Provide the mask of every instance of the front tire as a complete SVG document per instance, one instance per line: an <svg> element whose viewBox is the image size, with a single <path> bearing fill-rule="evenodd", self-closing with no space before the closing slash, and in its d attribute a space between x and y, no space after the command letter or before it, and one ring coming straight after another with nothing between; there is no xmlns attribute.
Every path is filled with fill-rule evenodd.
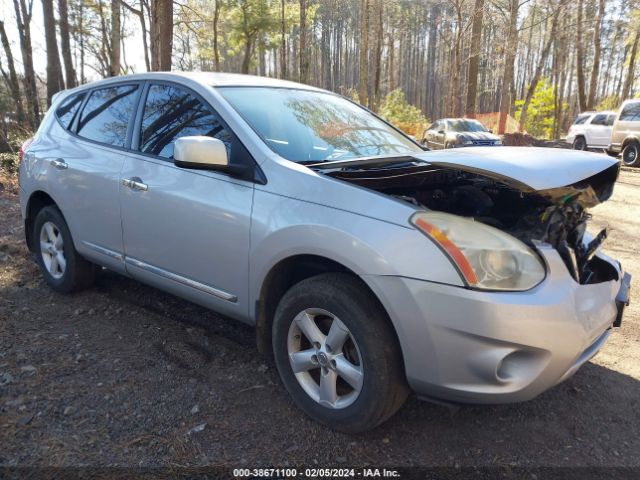
<svg viewBox="0 0 640 480"><path fill-rule="evenodd" d="M637 142L630 142L623 148L622 153L622 160L625 165L631 167L636 167L640 166L640 144Z"/></svg>
<svg viewBox="0 0 640 480"><path fill-rule="evenodd" d="M88 287L93 283L95 276L95 266L79 255L75 249L69 229L59 209L54 206L47 206L37 214L34 224L34 245L38 264L48 285L54 290L61 293L68 293Z"/></svg>
<svg viewBox="0 0 640 480"><path fill-rule="evenodd" d="M573 145L573 149L578 150L583 150L581 151L587 150L587 143L585 138L581 136L579 136L574 139Z"/></svg>
<svg viewBox="0 0 640 480"><path fill-rule="evenodd" d="M402 406L408 394L401 353L396 336L382 307L358 279L346 274L328 273L306 279L295 285L284 295L276 310L273 327L273 346L276 364L282 380L294 401L307 415L335 430L350 433L358 433L372 429L390 417Z"/></svg>

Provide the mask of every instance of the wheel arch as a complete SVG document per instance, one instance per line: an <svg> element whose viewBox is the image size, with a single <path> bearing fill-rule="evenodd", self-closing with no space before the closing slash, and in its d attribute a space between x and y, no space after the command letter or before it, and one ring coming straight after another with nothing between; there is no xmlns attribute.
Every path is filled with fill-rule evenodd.
<svg viewBox="0 0 640 480"><path fill-rule="evenodd" d="M398 334L388 312L377 295L357 273L342 263L322 255L310 254L297 254L282 259L272 266L261 284L259 296L256 302L255 318L256 324L256 337L258 349L262 354L272 354L272 328L275 312L279 302L286 292L295 284L305 279L324 273L334 272L347 274L356 279L361 286L370 294L386 317L394 332L398 345L402 352L402 345L398 338Z"/></svg>
<svg viewBox="0 0 640 480"><path fill-rule="evenodd" d="M24 224L26 243L30 251L34 252L33 238L34 240L34 234L33 230L35 219L38 213L44 208L52 205L58 207L58 205L51 195L42 190L37 190L32 192L27 202Z"/></svg>
<svg viewBox="0 0 640 480"><path fill-rule="evenodd" d="M640 137L634 136L629 136L624 139L621 145L621 150L622 150L628 145L631 143L638 143L640 146Z"/></svg>

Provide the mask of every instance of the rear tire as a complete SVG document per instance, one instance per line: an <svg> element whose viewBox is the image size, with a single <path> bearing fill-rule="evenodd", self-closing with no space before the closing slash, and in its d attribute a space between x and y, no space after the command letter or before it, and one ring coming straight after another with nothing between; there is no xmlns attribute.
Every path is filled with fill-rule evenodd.
<svg viewBox="0 0 640 480"><path fill-rule="evenodd" d="M294 401L307 415L335 430L350 433L359 433L372 429L393 415L403 404L409 392L405 379L402 357L395 333L384 311L377 301L358 279L346 274L328 273L306 279L293 286L283 297L276 310L273 327L273 346L276 364L282 380Z"/></svg>
<svg viewBox="0 0 640 480"><path fill-rule="evenodd" d="M581 151L587 150L587 143L585 138L581 136L579 136L574 139L573 145L573 149L578 150L583 150Z"/></svg>
<svg viewBox="0 0 640 480"><path fill-rule="evenodd" d="M622 153L622 160L625 166L634 167L640 166L640 144L634 141L629 143L623 148Z"/></svg>
<svg viewBox="0 0 640 480"><path fill-rule="evenodd" d="M47 206L40 210L35 219L33 233L33 242L38 264L48 285L54 290L61 293L68 293L88 287L95 281L95 265L87 261L77 253L69 230L64 218L58 208L54 206Z"/></svg>

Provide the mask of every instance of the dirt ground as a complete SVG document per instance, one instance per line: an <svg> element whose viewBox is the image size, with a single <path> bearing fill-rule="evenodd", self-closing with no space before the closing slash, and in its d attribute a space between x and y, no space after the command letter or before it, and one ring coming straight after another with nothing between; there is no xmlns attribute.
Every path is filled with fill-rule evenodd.
<svg viewBox="0 0 640 480"><path fill-rule="evenodd" d="M94 288L71 296L58 295L47 288L24 245L16 185L5 176L0 181L0 466L223 466L290 465L318 466L339 465L448 466L639 466L640 458L640 302L631 302L621 329L615 329L603 351L568 381L529 402L515 405L464 407L456 411L412 398L396 416L372 432L358 436L339 435L307 419L290 401L271 362L257 353L252 329L235 322L219 318L216 314L113 273L103 273ZM640 171L623 171L612 200L594 209L594 227L607 224L611 232L603 250L620 260L634 278L634 288L640 276L637 239L640 234Z"/></svg>

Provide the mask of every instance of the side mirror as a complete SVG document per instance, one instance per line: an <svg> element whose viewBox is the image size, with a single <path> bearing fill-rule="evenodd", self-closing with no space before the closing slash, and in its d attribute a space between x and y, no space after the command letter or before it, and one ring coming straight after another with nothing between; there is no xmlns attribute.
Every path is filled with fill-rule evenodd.
<svg viewBox="0 0 640 480"><path fill-rule="evenodd" d="M229 165L226 147L221 140L205 136L188 136L177 139L174 144L174 164L179 167L194 169L217 170L224 170Z"/></svg>

